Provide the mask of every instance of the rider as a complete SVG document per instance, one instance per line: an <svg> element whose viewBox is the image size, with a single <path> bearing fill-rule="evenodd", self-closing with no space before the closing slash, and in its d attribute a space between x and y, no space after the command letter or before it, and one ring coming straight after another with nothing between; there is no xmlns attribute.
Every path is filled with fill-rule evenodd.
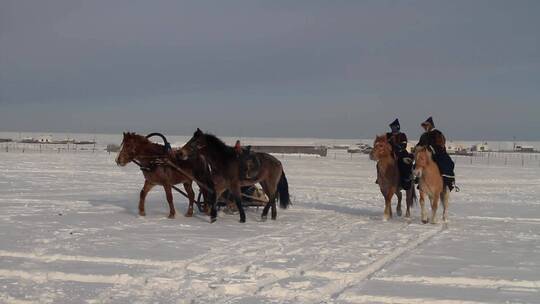
<svg viewBox="0 0 540 304"><path fill-rule="evenodd" d="M412 157L407 150L407 137L405 133L400 132L400 124L397 118L389 125L392 131L385 134L389 143L392 146L393 152L397 158L398 162L398 168L400 175L400 183L401 187L405 190L409 190L411 186L412 164Z"/></svg>
<svg viewBox="0 0 540 304"><path fill-rule="evenodd" d="M425 131L422 135L417 145L426 147L431 150L433 156L433 160L437 163L442 175L444 183L451 191L455 186L454 163L447 153L445 143L446 145L446 139L442 132L436 129L432 117L430 117L421 124Z"/></svg>
<svg viewBox="0 0 540 304"><path fill-rule="evenodd" d="M239 156L243 153L242 148L240 141L241 140L237 140L235 144L234 149L237 155L238 156Z"/></svg>

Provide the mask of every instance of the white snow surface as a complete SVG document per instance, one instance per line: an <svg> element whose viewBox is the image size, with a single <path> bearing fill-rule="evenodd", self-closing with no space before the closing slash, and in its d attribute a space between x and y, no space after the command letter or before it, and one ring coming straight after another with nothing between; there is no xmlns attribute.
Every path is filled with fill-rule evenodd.
<svg viewBox="0 0 540 304"><path fill-rule="evenodd" d="M239 224L237 215L220 214L217 223L210 224L207 217L198 213L192 218L183 217L188 202L176 192L177 219L167 219L168 209L162 189L156 187L147 198L147 217L137 216L138 195L144 179L135 165L119 168L114 163L115 155L103 152L53 153L0 152L0 303L436 303L540 303L540 166L529 167L477 164L460 161L456 170L461 192L451 194L449 224L420 224L419 206L415 206L410 220L398 217L386 222L382 220L383 200L375 181L375 164L364 155L350 156L341 151L332 151L327 158L277 155L282 161L289 181L293 204L288 210L278 209L277 221L260 222L260 210L251 207L247 212L247 223Z"/></svg>

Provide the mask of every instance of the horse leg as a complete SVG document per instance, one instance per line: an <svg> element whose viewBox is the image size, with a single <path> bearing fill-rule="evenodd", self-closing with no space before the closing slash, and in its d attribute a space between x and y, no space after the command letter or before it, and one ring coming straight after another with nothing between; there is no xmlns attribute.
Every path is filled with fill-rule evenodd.
<svg viewBox="0 0 540 304"><path fill-rule="evenodd" d="M392 218L391 200L393 196L394 191L388 191L390 192L385 195L385 208L384 213L383 220L386 221Z"/></svg>
<svg viewBox="0 0 540 304"><path fill-rule="evenodd" d="M238 184L231 188L233 188L232 194L234 195L234 199L236 203L236 205L240 215L240 219L239 222L241 223L245 223L246 221L245 213L243 208L242 201L242 196L241 189L239 184Z"/></svg>
<svg viewBox="0 0 540 304"><path fill-rule="evenodd" d="M170 211L168 218L173 219L175 216L176 211L173 203L173 197L172 190L171 186L167 185L165 185L163 186L166 194L167 201L169 205Z"/></svg>
<svg viewBox="0 0 540 304"><path fill-rule="evenodd" d="M277 218L277 211L276 202L276 198L275 193L270 200L271 204L271 218L272 220L276 220Z"/></svg>
<svg viewBox="0 0 540 304"><path fill-rule="evenodd" d="M146 215L145 210L145 199L147 195L147 193L155 186L149 182L145 180L144 186L143 187L140 193L140 199L138 209L139 207L139 214L140 216L144 216Z"/></svg>
<svg viewBox="0 0 540 304"><path fill-rule="evenodd" d="M188 193L189 204L188 209L185 215L187 217L192 217L193 215L193 206L195 202L195 194L193 190L192 185L191 183L184 183L184 190L185 188L187 195Z"/></svg>
<svg viewBox="0 0 540 304"><path fill-rule="evenodd" d="M262 211L261 218L264 222L267 218L267 216L269 209L270 211L270 207L272 207L272 219L276 219L277 215L277 211L274 210L275 206L275 192L273 195L272 193L269 189L267 182L262 182L260 183L263 189L263 190L268 197L269 199Z"/></svg>
<svg viewBox="0 0 540 304"><path fill-rule="evenodd" d="M420 190L419 194L420 196L419 201L421 208L421 220L424 224L428 223L427 212L426 214L425 205L425 194L424 192Z"/></svg>
<svg viewBox="0 0 540 304"><path fill-rule="evenodd" d="M209 193L210 213L210 223L214 223L217 219L217 202L218 198L222 196L222 195L225 190L221 184L220 185L214 184L214 188Z"/></svg>
<svg viewBox="0 0 540 304"><path fill-rule="evenodd" d="M277 205L276 207L277 184L274 184L273 187L268 185L268 181L260 184L263 185L263 189L267 196L269 200L267 205L271 205L271 219L276 221L277 217Z"/></svg>
<svg viewBox="0 0 540 304"><path fill-rule="evenodd" d="M264 222L267 218L267 215L269 210L271 206L271 195L268 189L267 183L264 181L260 182L260 183L262 187L264 192L265 192L269 199L267 203L266 203L261 215L261 218Z"/></svg>
<svg viewBox="0 0 540 304"><path fill-rule="evenodd" d="M402 210L401 206L402 200L402 195L401 190L399 190L395 193L398 199L398 202L396 212L397 216L401 217L402 215Z"/></svg>
<svg viewBox="0 0 540 304"><path fill-rule="evenodd" d="M217 195L214 189L214 192L210 194L210 201L209 199L210 207L210 213L209 211L210 218L210 222L213 223L217 220L217 206L216 208L217 202Z"/></svg>
<svg viewBox="0 0 540 304"><path fill-rule="evenodd" d="M431 207L432 213L431 220L431 224L436 224L437 222L437 211L439 200L441 193L437 194L435 194L434 193L433 198L431 198Z"/></svg>
<svg viewBox="0 0 540 304"><path fill-rule="evenodd" d="M210 194L207 190L203 189L200 189L201 193L202 191L203 201L204 199L203 206L204 212L206 215L210 215L210 199L211 195Z"/></svg>
<svg viewBox="0 0 540 304"><path fill-rule="evenodd" d="M449 192L447 187L445 185L444 190L441 194L441 200L443 204L443 221L446 223L448 220L448 216L447 211L448 213L449 197Z"/></svg>
<svg viewBox="0 0 540 304"><path fill-rule="evenodd" d="M406 212L405 217L408 218L410 217L410 207L412 206L413 202L413 197L414 185L410 189L406 191Z"/></svg>
<svg viewBox="0 0 540 304"><path fill-rule="evenodd" d="M267 216L269 209L270 211L271 203L272 205L271 201L268 201L263 209L261 216L261 218L264 222L267 218Z"/></svg>

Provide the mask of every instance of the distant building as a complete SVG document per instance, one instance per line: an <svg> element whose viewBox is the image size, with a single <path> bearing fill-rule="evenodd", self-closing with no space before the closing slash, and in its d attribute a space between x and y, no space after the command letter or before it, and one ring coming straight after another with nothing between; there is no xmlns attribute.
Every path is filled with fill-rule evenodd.
<svg viewBox="0 0 540 304"><path fill-rule="evenodd" d="M447 153L450 154L463 154L461 155L468 154L465 152L468 152L466 148L464 146L451 142L447 142L446 147Z"/></svg>
<svg viewBox="0 0 540 304"><path fill-rule="evenodd" d="M477 144L472 146L471 149L471 151L476 152L490 152L491 150L487 142L485 142L483 143Z"/></svg>
<svg viewBox="0 0 540 304"><path fill-rule="evenodd" d="M50 135L46 136L42 136L37 139L37 142L40 143L52 143L53 139L52 141L52 136Z"/></svg>
<svg viewBox="0 0 540 304"><path fill-rule="evenodd" d="M515 152L534 152L534 147L530 146L518 145L516 145L514 149Z"/></svg>

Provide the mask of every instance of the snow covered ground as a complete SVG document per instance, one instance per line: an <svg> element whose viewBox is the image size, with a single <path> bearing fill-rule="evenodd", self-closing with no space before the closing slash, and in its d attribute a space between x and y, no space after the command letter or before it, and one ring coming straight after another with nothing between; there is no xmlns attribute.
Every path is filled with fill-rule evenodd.
<svg viewBox="0 0 540 304"><path fill-rule="evenodd" d="M288 210L278 209L278 221L259 222L260 210L248 210L246 224L238 224L238 216L221 214L216 224L209 224L205 215L187 219L181 215L186 209L186 199L175 194L175 204L179 212L176 219L167 219L168 209L163 191L156 187L147 198L147 217L137 216L138 195L143 179L136 166L116 167L113 156L103 152L53 153L0 152L0 303L436 303L540 303L540 167L530 167L476 164L458 161L458 181L462 191L451 196L450 223L420 225L418 206L413 210L413 219L395 218L387 223L382 221L383 202L375 181L374 163L362 154L352 158L340 151L332 151L327 158L289 156L281 157L289 180L294 205Z"/></svg>

